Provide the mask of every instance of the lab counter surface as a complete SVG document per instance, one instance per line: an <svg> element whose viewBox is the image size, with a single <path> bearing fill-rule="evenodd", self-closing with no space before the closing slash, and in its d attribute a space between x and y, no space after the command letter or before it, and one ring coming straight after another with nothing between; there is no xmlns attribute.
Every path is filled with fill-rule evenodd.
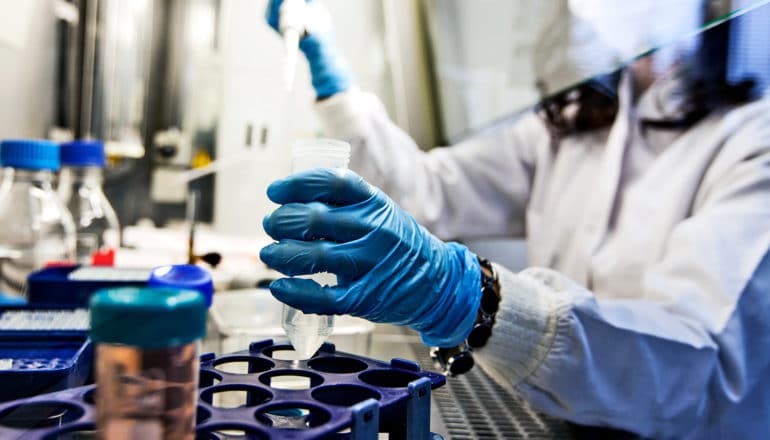
<svg viewBox="0 0 770 440"><path fill-rule="evenodd" d="M477 366L464 375L447 378L447 384L443 387L433 390L431 406L431 430L447 439L563 439L592 438L587 436L577 435L572 427L561 421L549 418L536 413L523 402L498 385ZM418 334L407 329L389 325L378 324L374 329L370 351L365 355L378 359L389 359L397 357L419 361L424 369L434 369L428 354L428 348L423 345Z"/></svg>

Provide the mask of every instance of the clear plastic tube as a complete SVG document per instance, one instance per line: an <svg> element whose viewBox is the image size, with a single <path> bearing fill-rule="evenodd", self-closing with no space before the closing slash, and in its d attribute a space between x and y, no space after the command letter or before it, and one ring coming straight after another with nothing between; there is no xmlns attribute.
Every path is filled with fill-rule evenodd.
<svg viewBox="0 0 770 440"><path fill-rule="evenodd" d="M284 44L286 52L286 59L284 67L284 84L287 91L291 92L294 80L299 49L299 41L301 36L305 31L305 0L285 0L281 6L280 13L279 27L284 40Z"/></svg>
<svg viewBox="0 0 770 440"><path fill-rule="evenodd" d="M316 352L331 333L334 325L333 316L327 316L312 314L307 314L284 304L282 316L282 326L289 340L294 348L298 359L308 359ZM292 172L295 173L315 168L347 168L350 156L350 145L346 142L329 139L301 139L296 141L292 147ZM322 285L336 285L336 276L328 273L320 273L307 276Z"/></svg>

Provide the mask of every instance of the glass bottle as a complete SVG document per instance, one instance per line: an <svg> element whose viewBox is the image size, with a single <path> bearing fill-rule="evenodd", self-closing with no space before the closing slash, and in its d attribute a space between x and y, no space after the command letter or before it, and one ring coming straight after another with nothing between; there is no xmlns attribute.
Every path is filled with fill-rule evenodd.
<svg viewBox="0 0 770 440"><path fill-rule="evenodd" d="M298 359L308 359L317 351L333 330L335 317L326 315L308 314L284 304L282 315L282 326L296 353ZM349 162L351 146L346 142L329 139L299 139L292 145L292 172L295 173L315 168L347 168ZM336 285L336 276L325 272L307 276L322 285Z"/></svg>
<svg viewBox="0 0 770 440"><path fill-rule="evenodd" d="M61 144L61 162L62 168L59 179L58 191L61 199L72 215L76 229L76 259L79 264L113 265L115 250L119 247L120 226L115 212L102 190L103 178L103 169L106 164L103 142L94 140L82 140Z"/></svg>
<svg viewBox="0 0 770 440"><path fill-rule="evenodd" d="M0 189L0 292L11 295L24 295L28 274L49 264L74 261L75 243L75 230L72 217L58 197L53 187L56 172L60 165L59 146L52 142L41 140L5 140L0 143L0 163L7 168Z"/></svg>

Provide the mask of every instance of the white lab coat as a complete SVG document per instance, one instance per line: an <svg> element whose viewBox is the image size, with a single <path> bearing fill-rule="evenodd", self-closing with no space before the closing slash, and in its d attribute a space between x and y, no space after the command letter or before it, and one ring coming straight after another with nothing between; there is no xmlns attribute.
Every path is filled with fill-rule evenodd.
<svg viewBox="0 0 770 440"><path fill-rule="evenodd" d="M442 238L527 235L531 268L517 274L499 267L503 299L491 341L474 357L496 380L511 387L539 410L577 423L617 427L655 438L770 438L770 154L770 101L765 100L713 113L683 133L640 135L637 113L656 111L631 105L630 81L623 82L620 113L611 129L566 138L554 149L542 123L530 112L514 123L498 126L453 147L423 152L389 120L378 99L355 89L317 104L319 114L331 136L349 140L354 145L350 167L384 190L431 231ZM656 86L643 96L641 103L654 102Z"/></svg>

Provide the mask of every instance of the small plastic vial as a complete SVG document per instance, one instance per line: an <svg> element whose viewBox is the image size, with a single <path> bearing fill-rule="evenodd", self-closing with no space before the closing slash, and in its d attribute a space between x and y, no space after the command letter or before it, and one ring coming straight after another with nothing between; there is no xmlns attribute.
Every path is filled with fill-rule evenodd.
<svg viewBox="0 0 770 440"><path fill-rule="evenodd" d="M95 344L97 394L96 399L97 425L97 437L103 439L190 439L194 439L199 368L199 341L205 336L207 307L203 295L198 291L169 288L137 288L128 287L101 290L94 295L90 303L91 337Z"/></svg>
<svg viewBox="0 0 770 440"><path fill-rule="evenodd" d="M102 190L103 178L103 169L106 164L103 142L95 140L82 140L61 144L61 162L62 168L59 178L58 192L62 201L66 205L73 217L76 228L76 244L77 263L84 264L113 265L115 252L119 245L120 228L116 214Z"/></svg>
<svg viewBox="0 0 770 440"><path fill-rule="evenodd" d="M334 326L334 320L333 316L306 314L301 311L284 304L282 318L282 326L296 353L298 359L308 359L316 352L331 333ZM295 173L315 168L347 168L349 162L351 146L346 142L329 139L300 139L295 142L292 148L292 172ZM336 285L336 276L328 273L320 273L308 276L322 285Z"/></svg>
<svg viewBox="0 0 770 440"><path fill-rule="evenodd" d="M5 140L0 143L0 159L5 174L0 185L0 292L12 295L24 295L27 277L32 272L52 263L73 262L75 254L75 227L71 216L53 189L55 174L60 165L60 147L55 143L43 140Z"/></svg>

